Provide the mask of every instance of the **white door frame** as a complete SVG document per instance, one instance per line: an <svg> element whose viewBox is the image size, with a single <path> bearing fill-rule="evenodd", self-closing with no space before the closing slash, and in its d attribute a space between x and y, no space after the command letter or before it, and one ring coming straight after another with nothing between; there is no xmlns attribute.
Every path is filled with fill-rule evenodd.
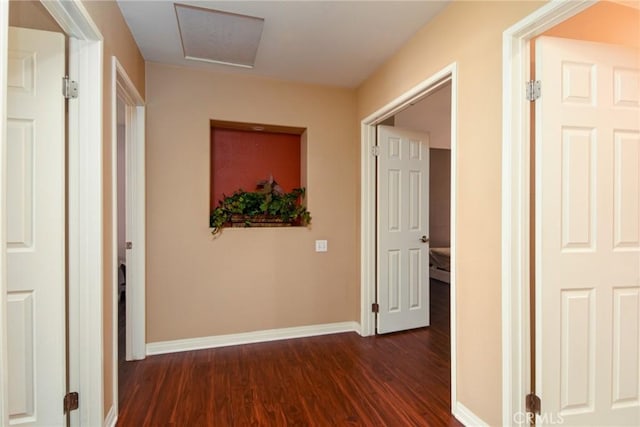
<svg viewBox="0 0 640 427"><path fill-rule="evenodd" d="M143 100L124 68L114 55L112 62L112 187L112 255L111 270L114 274L112 284L114 302L113 311L112 343L113 347L113 396L115 413L118 414L118 312L119 284L117 271L119 266L118 251L118 156L118 131L117 104L119 99L125 106L125 129L126 185L132 197L126 200L126 216L132 219L127 234L135 246L127 255L127 262L126 299L126 360L138 360L146 358L145 315L145 192L145 109Z"/></svg>
<svg viewBox="0 0 640 427"><path fill-rule="evenodd" d="M530 78L530 40L594 4L596 0L553 0L515 24L503 33L503 92L502 197L502 403L504 425L528 425L525 416L525 395L531 391L530 329L529 314L530 240L529 236L530 224L530 130L529 103L525 98L525 84Z"/></svg>
<svg viewBox="0 0 640 427"><path fill-rule="evenodd" d="M68 256L69 368L70 388L81 393L80 409L71 413L72 425L103 425L103 393L103 278L102 143L102 111L103 47L102 36L80 0L53 0L41 2L70 38L69 53L69 77L80 82L80 96L69 103L68 144ZM6 280L6 181L6 91L2 89L0 103L0 313L1 338L0 361L0 424L8 425L8 408L6 330L7 285ZM0 83L6 88L7 59L8 1L2 0L0 4Z"/></svg>
<svg viewBox="0 0 640 427"><path fill-rule="evenodd" d="M7 99L6 95L7 79L8 37L8 1L1 1L0 7L0 84L3 89L0 93L0 424L8 425L9 421L8 398L8 361L7 340L8 336L7 327L7 272L6 267L7 221L6 200L7 148L6 135Z"/></svg>
<svg viewBox="0 0 640 427"><path fill-rule="evenodd" d="M456 240L457 182L457 63L452 63L409 90L361 121L361 282L361 307L360 336L375 335L375 315L370 308L375 301L376 286L376 160L372 153L373 148L376 144L376 125L399 112L426 95L436 90L447 82L451 81L451 216L450 220L451 232L450 318L451 324L451 398L452 412L455 416L457 411L456 388L457 364L456 339L456 257L455 244Z"/></svg>

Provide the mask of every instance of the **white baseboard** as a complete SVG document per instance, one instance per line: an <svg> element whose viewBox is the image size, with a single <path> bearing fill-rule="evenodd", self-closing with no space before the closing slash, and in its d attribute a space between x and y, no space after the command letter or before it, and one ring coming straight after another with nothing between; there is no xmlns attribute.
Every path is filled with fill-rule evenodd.
<svg viewBox="0 0 640 427"><path fill-rule="evenodd" d="M484 421L461 403L455 402L452 413L457 420L461 422L464 426L469 427L486 427L490 425Z"/></svg>
<svg viewBox="0 0 640 427"><path fill-rule="evenodd" d="M213 336L149 343L146 346L146 355L154 355L213 348L244 344L273 341L277 340L316 336L336 333L351 332L360 332L360 325L356 322L341 322L335 323L266 330L244 333Z"/></svg>
<svg viewBox="0 0 640 427"><path fill-rule="evenodd" d="M115 405L112 405L103 423L104 427L115 427L116 425L117 420L117 416L115 408Z"/></svg>

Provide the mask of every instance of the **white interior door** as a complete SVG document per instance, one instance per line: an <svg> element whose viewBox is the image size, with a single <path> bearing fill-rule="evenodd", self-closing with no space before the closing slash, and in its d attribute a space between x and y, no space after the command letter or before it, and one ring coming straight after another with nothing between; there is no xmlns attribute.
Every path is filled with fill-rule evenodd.
<svg viewBox="0 0 640 427"><path fill-rule="evenodd" d="M640 425L640 57L637 51L617 46L564 39L541 37L536 43L536 76L542 83L542 95L536 104L536 223L537 233L536 244L537 268L536 388L542 401L542 415L537 424L590 425Z"/></svg>
<svg viewBox="0 0 640 427"><path fill-rule="evenodd" d="M63 34L10 27L9 36L7 106L7 189L8 351L8 382L10 423L31 426L61 426L66 424L61 404L65 393L65 185L64 100L60 91L65 68L65 39Z"/></svg>
<svg viewBox="0 0 640 427"><path fill-rule="evenodd" d="M378 167L378 302L377 330L379 334L421 327L429 325L429 270L428 266L429 236L429 138L428 134L385 126L378 126L378 144L379 148Z"/></svg>

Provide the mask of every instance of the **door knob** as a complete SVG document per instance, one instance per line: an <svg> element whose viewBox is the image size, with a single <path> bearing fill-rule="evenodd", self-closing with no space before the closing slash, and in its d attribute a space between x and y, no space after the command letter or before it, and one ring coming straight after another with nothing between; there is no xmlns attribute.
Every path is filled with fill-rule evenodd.
<svg viewBox="0 0 640 427"><path fill-rule="evenodd" d="M429 238L426 237L428 236L422 236L420 239L420 241L424 242L422 243L427 243L429 242Z"/></svg>

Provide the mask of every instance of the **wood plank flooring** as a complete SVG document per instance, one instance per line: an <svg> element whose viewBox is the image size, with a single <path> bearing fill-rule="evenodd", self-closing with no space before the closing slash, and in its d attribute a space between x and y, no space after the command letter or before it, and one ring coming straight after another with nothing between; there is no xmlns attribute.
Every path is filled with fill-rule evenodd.
<svg viewBox="0 0 640 427"><path fill-rule="evenodd" d="M386 335L363 338L355 333L349 333L154 356L135 362L120 362L120 410L118 426L428 426L461 426L450 413L449 286L432 280L432 325L426 328Z"/></svg>

